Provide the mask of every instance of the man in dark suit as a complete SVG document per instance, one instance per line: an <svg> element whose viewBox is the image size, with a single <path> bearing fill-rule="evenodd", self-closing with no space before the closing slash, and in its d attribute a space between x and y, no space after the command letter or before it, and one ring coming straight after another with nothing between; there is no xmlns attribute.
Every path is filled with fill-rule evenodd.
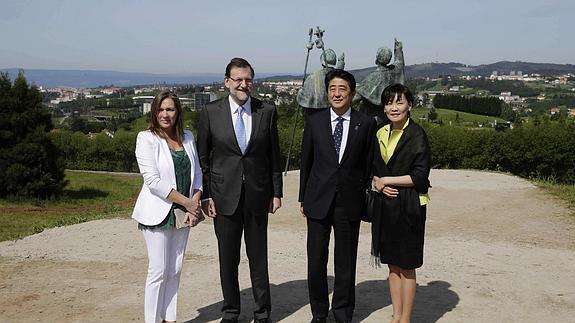
<svg viewBox="0 0 575 323"><path fill-rule="evenodd" d="M325 78L327 96L331 107L309 116L305 124L302 151L299 200L301 204L301 212L307 219L308 288L313 318L312 322L326 322L329 309L327 274L328 250L331 230L333 226L335 238L334 262L335 266L335 279L332 303L332 311L337 322L351 322L355 304L355 282L357 249L361 215L365 201L365 191L370 184L369 179L376 125L374 119L358 111L352 110L350 104L355 93L355 80L352 74L344 70L336 69L329 72Z"/></svg>
<svg viewBox="0 0 575 323"><path fill-rule="evenodd" d="M281 206L282 184L280 154L277 127L277 117L275 107L250 96L253 84L254 70L246 60L241 58L233 58L227 66L224 79L224 85L229 91L229 97L207 104L200 114L197 148L202 169L204 186L202 208L207 215L214 218L214 225L218 243L221 285L223 294L222 322L237 322L240 311L240 293L238 279L238 271L242 231L245 235L246 252L249 260L252 289L255 302L254 321L260 323L269 322L271 307L267 253L267 235L268 213L273 213Z"/></svg>

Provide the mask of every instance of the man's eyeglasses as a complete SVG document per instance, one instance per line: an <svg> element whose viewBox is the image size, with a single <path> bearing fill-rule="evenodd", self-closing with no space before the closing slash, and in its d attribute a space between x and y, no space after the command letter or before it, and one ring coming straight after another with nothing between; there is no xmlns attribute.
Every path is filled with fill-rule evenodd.
<svg viewBox="0 0 575 323"><path fill-rule="evenodd" d="M240 79L242 78L235 79L231 77L229 77L227 78L231 80L238 85L244 82L248 85L254 84L253 83L253 79Z"/></svg>

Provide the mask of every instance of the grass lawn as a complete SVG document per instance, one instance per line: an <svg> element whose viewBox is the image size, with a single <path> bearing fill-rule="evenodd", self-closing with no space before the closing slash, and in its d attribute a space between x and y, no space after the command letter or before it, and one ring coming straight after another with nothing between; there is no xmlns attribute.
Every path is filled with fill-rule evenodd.
<svg viewBox="0 0 575 323"><path fill-rule="evenodd" d="M568 207L572 210L571 214L575 217L575 185L557 184L551 181L535 181L535 184L544 189L551 194L558 197L562 200L566 202Z"/></svg>
<svg viewBox="0 0 575 323"><path fill-rule="evenodd" d="M66 171L66 178L69 182L60 198L56 200L27 200L0 199L0 241L12 240L43 231L47 228L72 224L98 219L120 217L129 217L142 182L141 176L137 176Z"/></svg>
<svg viewBox="0 0 575 323"><path fill-rule="evenodd" d="M436 109L438 116L437 120L441 119L444 124L447 125L457 125L469 127L477 127L478 124L483 124L484 126L497 120L498 123L505 123L505 120L497 117L491 117L452 110L446 109ZM413 108L411 111L413 119L418 122L422 119L426 119L430 110L429 108Z"/></svg>
<svg viewBox="0 0 575 323"><path fill-rule="evenodd" d="M99 219L121 217L129 217L139 190L142 184L142 179L139 175L134 176L115 174L90 173L67 171L66 178L69 182L62 196L57 200L20 200L0 199L0 241L12 240L40 232L47 228L79 223ZM550 181L534 181L538 186L565 201L575 216L575 185L567 185L557 184Z"/></svg>

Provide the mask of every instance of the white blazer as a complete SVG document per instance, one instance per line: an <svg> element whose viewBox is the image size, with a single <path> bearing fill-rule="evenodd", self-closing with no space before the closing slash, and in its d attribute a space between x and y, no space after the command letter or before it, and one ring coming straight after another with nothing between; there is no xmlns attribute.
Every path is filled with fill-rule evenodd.
<svg viewBox="0 0 575 323"><path fill-rule="evenodd" d="M154 134L149 130L139 132L137 139L135 153L140 172L145 180L138 197L131 217L138 222L145 225L156 225L162 222L167 215L171 207L172 203L167 197L172 189L177 190L174 163L166 140ZM193 133L185 129L184 134L183 147L189 157L191 164L191 177L190 198L195 190L202 190L202 175L194 138Z"/></svg>

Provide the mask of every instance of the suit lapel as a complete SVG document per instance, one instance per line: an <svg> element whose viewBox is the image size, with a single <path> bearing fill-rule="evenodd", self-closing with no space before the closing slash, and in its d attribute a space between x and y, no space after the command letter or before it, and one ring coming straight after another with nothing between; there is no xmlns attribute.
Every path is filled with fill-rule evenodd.
<svg viewBox="0 0 575 323"><path fill-rule="evenodd" d="M321 118L325 121L321 123L324 128L323 132L328 136L328 138L329 146L332 152L332 155L337 165L339 163L335 148L335 142L333 136L332 124L331 115L331 108L327 108L329 109L324 110L326 114L326 118Z"/></svg>
<svg viewBox="0 0 575 323"><path fill-rule="evenodd" d="M261 101L251 98L251 109L252 127L250 137L250 139L246 147L246 152L250 149L251 143L255 140L255 136L257 135L263 114L261 110ZM239 150L239 145L238 148Z"/></svg>
<svg viewBox="0 0 575 323"><path fill-rule="evenodd" d="M194 148L193 143L192 136L188 134L185 134L183 142L183 146L189 159L193 170L195 167L199 167L199 165L196 165L194 161L195 159L196 151ZM193 185L190 186L189 196L191 197L193 193ZM192 171L190 175L191 181L191 183L193 183L194 177L194 172ZM175 173L174 171L174 175L175 177Z"/></svg>
<svg viewBox="0 0 575 323"><path fill-rule="evenodd" d="M361 125L358 121L356 115L352 108L350 116L350 121L349 125L347 138L346 145L345 149L343 153L342 159L340 164L343 164L348 156L350 155L353 148L355 146L354 141Z"/></svg>
<svg viewBox="0 0 575 323"><path fill-rule="evenodd" d="M157 135L157 139L159 142L160 148L162 152L161 157L164 158L164 162L169 168L169 169L166 175L170 178L167 179L172 183L176 183L175 172L175 168L170 149L168 144L166 140L158 136Z"/></svg>
<svg viewBox="0 0 575 323"><path fill-rule="evenodd" d="M226 136L230 138L229 140L226 140L226 142L230 142L239 155L241 155L241 151L237 142L237 138L236 137L232 119L233 117L231 110L230 104L229 99L230 101L229 95L226 99L221 101L219 107L222 111L217 115L221 115L223 119L222 122L223 127L222 131L224 131Z"/></svg>
<svg viewBox="0 0 575 323"><path fill-rule="evenodd" d="M191 160L193 159L191 158L195 155L195 151L193 146L193 142L191 139L192 136L188 135L190 134L185 134L183 142L183 146L186 153L190 159Z"/></svg>

